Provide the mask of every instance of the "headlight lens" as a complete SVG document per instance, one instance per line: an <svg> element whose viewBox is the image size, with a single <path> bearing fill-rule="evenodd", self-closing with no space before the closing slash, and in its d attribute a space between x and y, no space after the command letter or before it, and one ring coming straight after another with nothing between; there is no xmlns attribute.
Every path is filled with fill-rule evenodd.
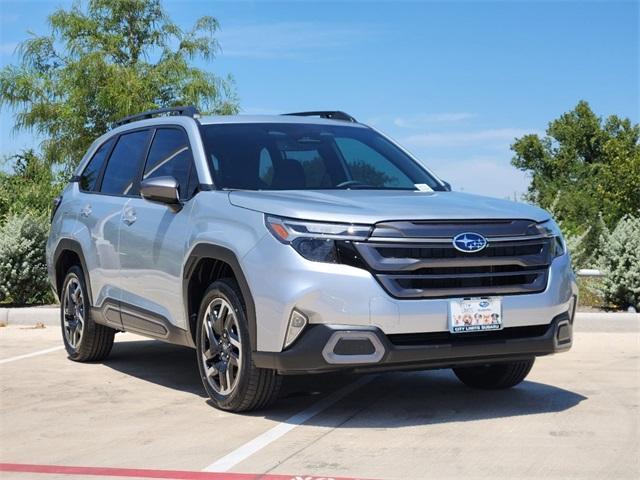
<svg viewBox="0 0 640 480"><path fill-rule="evenodd" d="M358 241L365 240L370 235L371 227L366 225L358 225L307 221L266 215L265 222L268 229L276 239L285 244L291 245L299 254L308 259L314 261L332 263L338 263L338 258L335 242L337 240L347 240Z"/></svg>
<svg viewBox="0 0 640 480"><path fill-rule="evenodd" d="M537 225L542 234L553 236L554 240L552 248L552 253L554 258L563 255L567 252L566 245L561 231L559 227L554 220L550 219Z"/></svg>

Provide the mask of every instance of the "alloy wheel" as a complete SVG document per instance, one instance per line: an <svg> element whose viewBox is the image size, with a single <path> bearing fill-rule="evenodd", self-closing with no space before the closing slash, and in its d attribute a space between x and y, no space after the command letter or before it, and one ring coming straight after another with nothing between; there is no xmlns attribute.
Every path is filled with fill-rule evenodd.
<svg viewBox="0 0 640 480"><path fill-rule="evenodd" d="M205 312L200 333L201 357L207 381L214 391L222 395L228 395L233 391L238 382L242 361L240 333L237 316L231 305L224 299L219 297L212 300L209 304Z"/></svg>
<svg viewBox="0 0 640 480"><path fill-rule="evenodd" d="M65 338L70 347L77 350L81 342L83 334L85 323L84 295L78 278L73 275L67 283L63 298L63 312L64 332Z"/></svg>

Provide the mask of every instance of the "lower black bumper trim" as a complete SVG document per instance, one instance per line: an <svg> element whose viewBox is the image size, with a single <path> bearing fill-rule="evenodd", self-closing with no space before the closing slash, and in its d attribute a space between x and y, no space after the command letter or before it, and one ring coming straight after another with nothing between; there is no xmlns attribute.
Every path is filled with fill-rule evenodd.
<svg viewBox="0 0 640 480"><path fill-rule="evenodd" d="M445 342L441 340L419 344L401 345L393 344L380 329L369 327L353 327L320 324L311 326L293 346L283 352L253 352L253 359L256 367L274 369L283 374L321 373L335 371L369 372L395 370L414 370L448 368L456 366L512 361L566 351L572 346L572 325L566 312L555 317L545 328L531 329L529 333L544 333L540 335L528 336L516 336L506 328L501 335L480 337L465 339L462 335L456 336L454 341ZM327 362L322 354L323 349L333 333L340 330L356 331L361 330L375 333L386 350L380 362L363 364L351 363L332 364Z"/></svg>

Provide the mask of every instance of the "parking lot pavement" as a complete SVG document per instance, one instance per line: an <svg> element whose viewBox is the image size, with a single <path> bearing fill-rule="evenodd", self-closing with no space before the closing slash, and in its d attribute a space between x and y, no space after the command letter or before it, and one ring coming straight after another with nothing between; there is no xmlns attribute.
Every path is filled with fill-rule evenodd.
<svg viewBox="0 0 640 480"><path fill-rule="evenodd" d="M333 376L290 378L281 402L266 411L241 415L221 412L208 405L199 380L193 351L127 334L119 334L110 359L102 363L80 364L67 360L61 345L59 328L34 329L11 325L0 329L0 463L47 466L76 466L81 479L94 472L94 478L131 478L132 471L88 470L84 467L145 469L150 478L225 478L225 474L206 477L196 472L221 466L231 472L272 475L263 478L330 477L386 479L461 478L637 478L640 473L639 445L640 437L639 318L607 323L605 316L578 319L574 347L569 353L538 359L527 381L512 390L499 392L474 391L460 384L450 371L391 373L365 377ZM45 480L74 478L48 467L38 467L51 474L17 473L5 465L0 467L2 479L41 478ZM182 476L158 472L178 469Z"/></svg>

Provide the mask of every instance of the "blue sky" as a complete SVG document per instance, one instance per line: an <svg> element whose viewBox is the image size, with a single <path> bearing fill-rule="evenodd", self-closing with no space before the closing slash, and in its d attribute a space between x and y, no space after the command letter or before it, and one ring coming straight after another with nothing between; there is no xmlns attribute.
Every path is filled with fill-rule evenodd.
<svg viewBox="0 0 640 480"><path fill-rule="evenodd" d="M199 15L214 15L221 23L219 38L223 50L214 62L196 62L203 68L234 76L243 113L276 113L308 109L342 109L397 139L456 189L506 198L523 193L528 183L525 175L509 166L512 139L530 132L543 133L549 121L573 107L581 99L587 100L599 115L618 114L638 122L640 114L639 75L639 2L552 1L452 2L414 1L377 2L165 1L166 10L179 25L187 29ZM0 66L15 62L14 47L30 32L46 33L46 15L57 7L70 5L70 1L0 1ZM8 154L39 142L32 134L12 134L12 112L4 108L0 113L0 153Z"/></svg>

